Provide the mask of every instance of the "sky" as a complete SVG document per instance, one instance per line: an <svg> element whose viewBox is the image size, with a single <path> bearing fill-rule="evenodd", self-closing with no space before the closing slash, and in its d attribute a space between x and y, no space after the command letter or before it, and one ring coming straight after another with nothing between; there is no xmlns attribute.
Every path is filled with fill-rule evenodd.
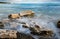
<svg viewBox="0 0 60 39"><path fill-rule="evenodd" d="M0 2L6 2L17 3L39 3L50 2L60 2L60 0L0 0Z"/></svg>

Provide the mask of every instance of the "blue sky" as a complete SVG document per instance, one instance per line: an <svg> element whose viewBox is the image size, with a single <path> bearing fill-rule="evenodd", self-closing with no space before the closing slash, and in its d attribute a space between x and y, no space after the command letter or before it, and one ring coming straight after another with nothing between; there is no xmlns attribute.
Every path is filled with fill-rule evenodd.
<svg viewBox="0 0 60 39"><path fill-rule="evenodd" d="M18 3L36 3L47 2L60 2L60 0L0 0L0 2L7 2Z"/></svg>

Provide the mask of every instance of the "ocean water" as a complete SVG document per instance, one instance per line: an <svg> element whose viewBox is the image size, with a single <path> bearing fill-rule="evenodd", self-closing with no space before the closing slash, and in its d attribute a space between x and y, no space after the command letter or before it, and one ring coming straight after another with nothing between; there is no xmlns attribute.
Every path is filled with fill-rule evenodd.
<svg viewBox="0 0 60 39"><path fill-rule="evenodd" d="M5 16L5 14L16 13L20 13L20 11L25 10L30 10L34 11L38 14L39 13L46 14L52 16L59 16L60 14L60 5L55 3L44 3L40 4L0 4L0 16L4 14Z"/></svg>
<svg viewBox="0 0 60 39"><path fill-rule="evenodd" d="M27 18L18 19L18 21L26 22L28 24L33 25L33 23L32 22L33 21L34 22L35 22L42 27L44 27L46 29L50 29L56 33L57 35L56 36L60 39L59 33L57 32L60 32L58 28L56 28L56 24L59 19L60 21L60 4L50 3L44 3L40 4L0 4L0 19L3 20L1 19L6 19L7 18L9 14L16 13L20 13L22 11L26 10L30 10L34 11L37 16L37 17L30 19L32 18L29 19ZM19 26L15 28L17 28L17 31L25 33L29 33L28 34L30 33L29 29L22 28L21 25L18 24L20 23L12 22L11 21L10 25L8 24L5 26L13 26L15 23L16 25L15 26ZM5 28L9 28L11 27L7 27ZM32 21L29 21L31 20L32 20ZM23 29L23 30L22 31L22 29Z"/></svg>

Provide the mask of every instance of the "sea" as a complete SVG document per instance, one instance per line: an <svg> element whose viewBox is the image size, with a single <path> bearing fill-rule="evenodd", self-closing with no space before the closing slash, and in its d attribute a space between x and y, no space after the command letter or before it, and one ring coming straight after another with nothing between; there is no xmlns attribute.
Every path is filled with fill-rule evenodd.
<svg viewBox="0 0 60 39"><path fill-rule="evenodd" d="M21 11L25 11L25 10L31 10L31 11L34 11L37 16L37 18L33 18L32 20L33 20L36 22L40 25L41 24L42 26L45 26L46 25L46 26L50 26L50 29L52 29L54 32L56 32L57 35L56 35L58 38L55 39L60 39L60 34L58 32L60 32L60 29L59 29L56 26L57 21L59 21L60 20L60 4L59 3L37 3L37 4L35 3L35 4L32 4L32 3L30 4L30 3L26 3L25 5L24 3L19 3L17 4L17 3L12 3L12 4L0 4L0 20L8 18L8 16L9 14L20 13ZM22 31L22 29L23 29L23 32L25 31L26 32L26 30L23 29L22 27L21 30L19 30L20 28L17 28L17 31ZM25 18L24 20L21 20L25 22L25 20L27 20L27 18ZM49 24L47 22L51 22ZM47 27L48 29L49 27ZM39 20L39 19L41 19ZM28 22L27 22L28 23ZM45 27L46 28L46 27ZM28 31L28 30L27 31Z"/></svg>
<svg viewBox="0 0 60 39"><path fill-rule="evenodd" d="M34 4L30 3L32 4L28 3L29 4L25 3L27 4L21 3L23 4L19 3L17 4L16 2L15 4L13 3L11 4L0 4L0 16L6 15L12 13L20 13L20 11L27 10L31 10L36 12L37 14L40 13L52 16L58 16L59 18L60 12L60 4L58 3L43 3L37 4L39 3L35 4L37 3Z"/></svg>

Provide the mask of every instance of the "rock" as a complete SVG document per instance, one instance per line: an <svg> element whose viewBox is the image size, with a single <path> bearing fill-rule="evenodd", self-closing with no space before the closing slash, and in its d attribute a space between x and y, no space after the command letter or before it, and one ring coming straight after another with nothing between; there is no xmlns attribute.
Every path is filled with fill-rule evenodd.
<svg viewBox="0 0 60 39"><path fill-rule="evenodd" d="M20 16L23 17L34 16L34 12L33 12L29 10L28 11L24 11L20 13Z"/></svg>
<svg viewBox="0 0 60 39"><path fill-rule="evenodd" d="M39 35L40 33L40 28L36 26L34 27L30 27L31 34L35 35Z"/></svg>
<svg viewBox="0 0 60 39"><path fill-rule="evenodd" d="M0 38L17 38L17 31L13 30L10 30L0 29Z"/></svg>
<svg viewBox="0 0 60 39"><path fill-rule="evenodd" d="M28 28L28 26L26 25L21 25L25 28Z"/></svg>
<svg viewBox="0 0 60 39"><path fill-rule="evenodd" d="M53 35L53 31L49 30L42 30L44 31L40 31L40 36L48 37L52 37Z"/></svg>
<svg viewBox="0 0 60 39"><path fill-rule="evenodd" d="M37 27L30 27L31 34L41 36L48 37L52 37L53 35L53 31L49 30L40 30L39 26L35 26Z"/></svg>
<svg viewBox="0 0 60 39"><path fill-rule="evenodd" d="M10 30L0 29L0 38L2 39L2 38L6 39L4 38L11 39L34 39L31 35L18 32L14 30Z"/></svg>
<svg viewBox="0 0 60 39"><path fill-rule="evenodd" d="M29 26L25 24L21 25L25 28L29 28Z"/></svg>
<svg viewBox="0 0 60 39"><path fill-rule="evenodd" d="M40 33L41 32L31 32L31 34L36 35L38 35L39 37Z"/></svg>
<svg viewBox="0 0 60 39"><path fill-rule="evenodd" d="M30 35L28 34L20 33L18 31L17 35L17 39L35 39Z"/></svg>
<svg viewBox="0 0 60 39"><path fill-rule="evenodd" d="M37 25L33 26L35 27L30 27L30 30L33 31L39 32L40 31L40 27Z"/></svg>
<svg viewBox="0 0 60 39"><path fill-rule="evenodd" d="M38 39L56 39L52 37L51 38L47 37L46 37L41 37Z"/></svg>
<svg viewBox="0 0 60 39"><path fill-rule="evenodd" d="M35 25L36 28L39 29L40 29L39 25Z"/></svg>
<svg viewBox="0 0 60 39"><path fill-rule="evenodd" d="M0 24L0 28L4 28L4 25L1 21Z"/></svg>
<svg viewBox="0 0 60 39"><path fill-rule="evenodd" d="M7 18L12 19L16 19L20 18L20 14L11 14L7 16L9 17Z"/></svg>
<svg viewBox="0 0 60 39"><path fill-rule="evenodd" d="M60 28L60 21L57 22L57 27Z"/></svg>

